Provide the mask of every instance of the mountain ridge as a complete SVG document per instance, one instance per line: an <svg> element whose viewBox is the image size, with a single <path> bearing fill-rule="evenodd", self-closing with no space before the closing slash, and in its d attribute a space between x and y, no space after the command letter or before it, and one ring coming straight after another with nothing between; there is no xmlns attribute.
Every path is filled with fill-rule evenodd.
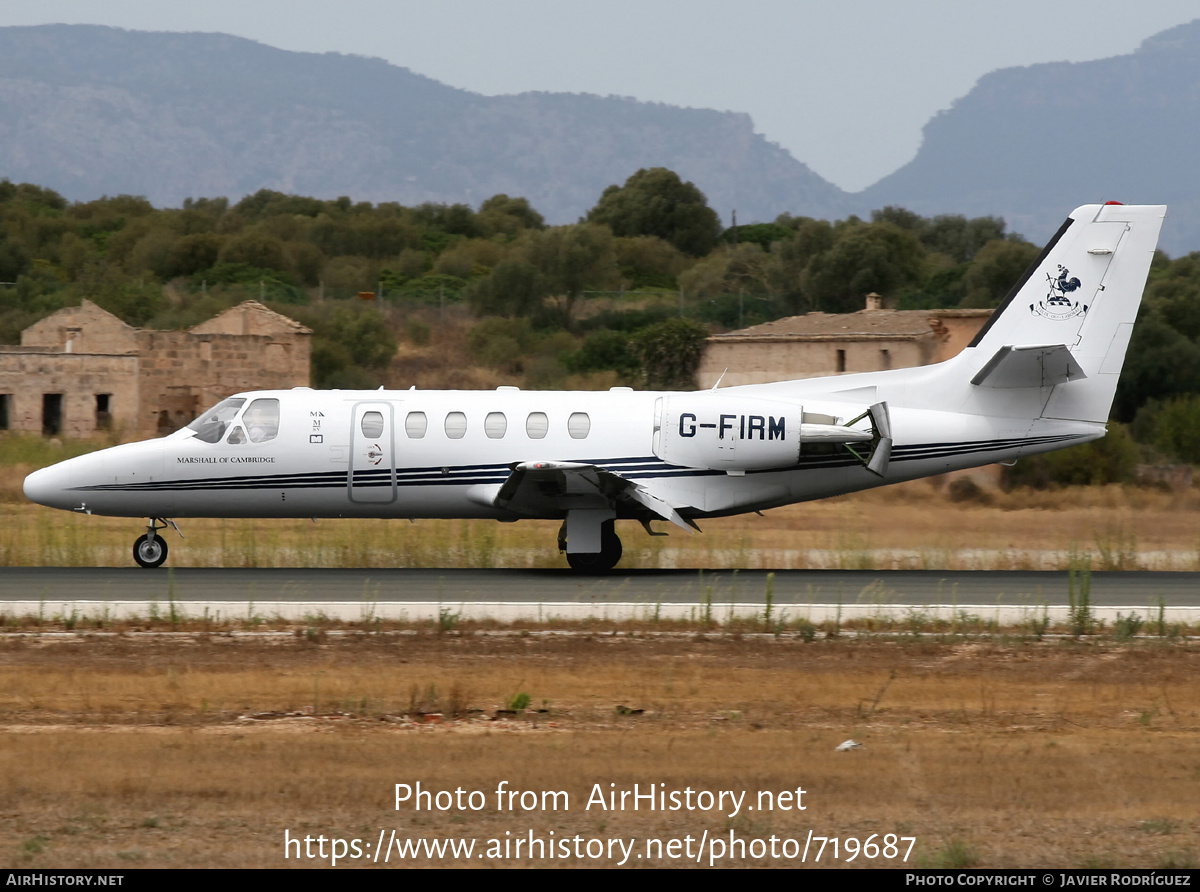
<svg viewBox="0 0 1200 892"><path fill-rule="evenodd" d="M640 167L669 167L698 186L724 220L734 208L743 222L774 219L780 212L835 220L894 204L924 215L1002 216L1010 229L1038 243L1047 239L1069 211L1080 204L1111 199L1170 206L1162 244L1171 255L1200 248L1200 181L1191 172L1192 146L1200 141L1200 19L1153 35L1130 54L1083 62L1052 62L989 71L966 94L926 122L920 147L912 160L857 194L840 190L758 132L747 113L689 108L616 96L538 91L492 96L457 88L378 58L342 54L292 52L226 34L130 31L90 25L0 27L0 110L9 126L0 130L0 176L41 184L78 201L121 192L142 195L158 206L178 206L186 197L225 196L234 200L263 188L329 198L345 195L368 201L467 203L475 206L497 192L523 196L552 223L573 222L587 213L607 186L622 183Z"/></svg>
<svg viewBox="0 0 1200 892"><path fill-rule="evenodd" d="M0 175L41 183L77 200L120 191L146 195L155 204L176 205L188 196L243 194L266 188L330 198L346 193L359 200L477 204L500 191L525 197L552 222L571 222L586 213L606 186L621 182L641 167L664 166L697 183L717 209L738 208L746 218L770 219L787 210L825 217L844 213L846 194L755 132L747 114L683 108L619 97L535 92L491 97L449 86L381 60L333 53L294 53L228 35L125 31L97 26L55 25L0 29L0 108L15 125L0 135Z"/></svg>
<svg viewBox="0 0 1200 892"><path fill-rule="evenodd" d="M1200 184L1189 173L1192 146L1200 136L1200 23L1200 19L1149 37L1131 54L1081 62L1054 62L995 70L981 77L972 90L927 122L918 154L905 165L851 198L858 209L894 204L924 215L947 213L1003 215L1010 228L1036 241L1045 241L1072 208L1084 203L1113 199L1133 203L1167 203L1171 220L1163 230L1163 248L1171 253L1200 248Z"/></svg>

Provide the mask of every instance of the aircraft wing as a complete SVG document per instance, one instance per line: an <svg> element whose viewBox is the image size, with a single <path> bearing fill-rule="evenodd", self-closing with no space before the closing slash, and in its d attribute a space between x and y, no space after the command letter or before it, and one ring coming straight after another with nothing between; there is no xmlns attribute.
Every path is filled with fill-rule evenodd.
<svg viewBox="0 0 1200 892"><path fill-rule="evenodd" d="M633 508L635 514L647 519L662 518L690 531L697 528L694 523L680 515L678 508L689 506L673 503L644 484L635 482L594 464L573 462L540 461L514 464L510 475L490 500L493 506L530 514L543 514L548 511L587 507Z"/></svg>

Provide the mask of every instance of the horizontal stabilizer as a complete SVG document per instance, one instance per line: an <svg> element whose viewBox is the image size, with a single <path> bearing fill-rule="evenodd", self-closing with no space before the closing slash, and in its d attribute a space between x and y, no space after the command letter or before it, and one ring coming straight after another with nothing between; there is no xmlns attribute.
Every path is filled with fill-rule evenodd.
<svg viewBox="0 0 1200 892"><path fill-rule="evenodd" d="M1051 386L1086 378L1084 371L1065 345L1002 346L971 380L972 385L995 388L1034 388Z"/></svg>

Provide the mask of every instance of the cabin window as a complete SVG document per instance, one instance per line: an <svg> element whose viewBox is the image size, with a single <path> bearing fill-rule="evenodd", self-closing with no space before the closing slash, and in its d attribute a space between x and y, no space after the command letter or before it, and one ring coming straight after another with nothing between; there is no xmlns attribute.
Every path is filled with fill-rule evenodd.
<svg viewBox="0 0 1200 892"><path fill-rule="evenodd" d="M427 431L428 424L426 414L418 411L419 412L409 412L406 417L405 424L406 435L410 438L416 439L423 438Z"/></svg>
<svg viewBox="0 0 1200 892"><path fill-rule="evenodd" d="M112 418L110 409L111 403L111 394L103 393L95 394L96 404L96 429L103 431L111 430L112 424Z"/></svg>
<svg viewBox="0 0 1200 892"><path fill-rule="evenodd" d="M360 424L360 428L364 437L371 439L375 439L380 437L384 429L384 419L381 412L372 410L365 413L362 417Z"/></svg>
<svg viewBox="0 0 1200 892"><path fill-rule="evenodd" d="M492 412L487 414L484 424L484 428L486 436L493 439L503 438L506 432L507 424L506 416L501 412Z"/></svg>
<svg viewBox="0 0 1200 892"><path fill-rule="evenodd" d="M11 394L0 394L0 430L8 430L10 426L10 406Z"/></svg>
<svg viewBox="0 0 1200 892"><path fill-rule="evenodd" d="M577 412L570 415L568 421L568 432L571 437L577 439L582 439L587 437L590 431L590 418L587 413Z"/></svg>
<svg viewBox="0 0 1200 892"><path fill-rule="evenodd" d="M446 436L452 439L459 439L465 436L467 425L467 420L465 414L461 412L452 412L447 414L444 424Z"/></svg>
<svg viewBox="0 0 1200 892"><path fill-rule="evenodd" d="M275 438L279 432L280 414L280 407L279 400L274 398L255 399L246 410L242 419L248 431L250 440L255 443L266 442Z"/></svg>
<svg viewBox="0 0 1200 892"><path fill-rule="evenodd" d="M43 394L43 436L57 436L62 431L62 418L63 394Z"/></svg>
<svg viewBox="0 0 1200 892"><path fill-rule="evenodd" d="M236 445L246 443L246 436L243 429L240 425L235 425L226 440L226 444Z"/></svg>
<svg viewBox="0 0 1200 892"><path fill-rule="evenodd" d="M548 432L549 425L547 414L540 412L533 412L528 415L526 425L527 435L533 439L540 439L545 438Z"/></svg>
<svg viewBox="0 0 1200 892"><path fill-rule="evenodd" d="M246 402L244 398L231 398L221 402L216 406L202 413L186 427L194 431L194 438L209 443L218 443L226 431L229 423Z"/></svg>

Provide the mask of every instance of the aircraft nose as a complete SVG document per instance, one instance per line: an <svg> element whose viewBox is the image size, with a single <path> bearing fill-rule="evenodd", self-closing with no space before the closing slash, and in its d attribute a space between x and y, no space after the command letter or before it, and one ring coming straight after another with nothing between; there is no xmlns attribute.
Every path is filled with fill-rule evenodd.
<svg viewBox="0 0 1200 892"><path fill-rule="evenodd" d="M33 472L24 479L23 490L25 496L32 501L48 507L65 508L71 507L67 502L68 473L61 463Z"/></svg>

